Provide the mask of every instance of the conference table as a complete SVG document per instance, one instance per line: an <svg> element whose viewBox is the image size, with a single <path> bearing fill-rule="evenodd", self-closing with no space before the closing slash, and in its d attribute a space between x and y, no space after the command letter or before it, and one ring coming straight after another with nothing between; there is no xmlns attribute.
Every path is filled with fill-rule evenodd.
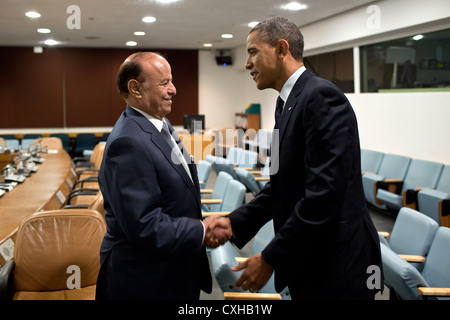
<svg viewBox="0 0 450 320"><path fill-rule="evenodd" d="M21 222L25 218L36 212L59 209L65 202L71 190L76 177L76 174L69 154L63 150L51 150L52 153L43 153L39 156L44 161L36 165L38 169L12 190L5 193L0 199L0 266L12 257L13 251L13 247L16 237L16 233Z"/></svg>

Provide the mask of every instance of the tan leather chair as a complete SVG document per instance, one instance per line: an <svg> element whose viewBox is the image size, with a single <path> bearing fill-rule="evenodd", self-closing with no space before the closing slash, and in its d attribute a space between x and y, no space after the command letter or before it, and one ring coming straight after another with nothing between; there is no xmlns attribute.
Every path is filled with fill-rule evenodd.
<svg viewBox="0 0 450 320"><path fill-rule="evenodd" d="M57 137L42 137L44 138L39 138L35 139L33 145L36 145L39 141L41 144L41 145L44 150L49 149L63 149L63 145L61 139Z"/></svg>
<svg viewBox="0 0 450 320"><path fill-rule="evenodd" d="M35 213L22 221L18 229L14 252L14 291L13 299L22 300L89 300L95 298L96 283L100 265L99 258L101 242L106 231L106 227L104 219L97 211L85 209L70 209ZM73 285L77 286L77 279L79 279L80 288L70 289ZM74 265L79 271L73 271Z"/></svg>

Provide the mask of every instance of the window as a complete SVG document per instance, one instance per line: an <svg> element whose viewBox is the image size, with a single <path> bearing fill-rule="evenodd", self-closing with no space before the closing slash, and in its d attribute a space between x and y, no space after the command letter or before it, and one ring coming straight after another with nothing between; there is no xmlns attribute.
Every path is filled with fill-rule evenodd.
<svg viewBox="0 0 450 320"><path fill-rule="evenodd" d="M418 35L396 40L365 46L360 48L361 74L361 92L384 92L407 91L441 91L450 90L450 29L441 31Z"/></svg>
<svg viewBox="0 0 450 320"><path fill-rule="evenodd" d="M306 57L304 59L305 66L317 76L331 81L337 85L344 93L354 93L354 79L353 56L353 49L347 49L345 50L337 51L323 54Z"/></svg>

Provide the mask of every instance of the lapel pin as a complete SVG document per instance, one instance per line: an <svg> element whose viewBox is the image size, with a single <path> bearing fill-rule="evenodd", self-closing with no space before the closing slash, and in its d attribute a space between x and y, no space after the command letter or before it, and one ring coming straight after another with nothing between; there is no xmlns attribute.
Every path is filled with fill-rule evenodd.
<svg viewBox="0 0 450 320"><path fill-rule="evenodd" d="M291 111L292 107L289 107L288 110Z"/></svg>

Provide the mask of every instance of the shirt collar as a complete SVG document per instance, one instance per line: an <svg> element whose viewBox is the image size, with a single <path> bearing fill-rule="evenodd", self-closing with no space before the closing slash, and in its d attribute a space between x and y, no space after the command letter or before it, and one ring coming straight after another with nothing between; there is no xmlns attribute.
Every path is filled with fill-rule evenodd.
<svg viewBox="0 0 450 320"><path fill-rule="evenodd" d="M165 122L164 120L160 120L147 113L144 111L131 106L130 107L132 108L143 115L145 117L154 125L159 132L161 132L163 125L163 121Z"/></svg>
<svg viewBox="0 0 450 320"><path fill-rule="evenodd" d="M282 99L286 103L287 100L291 92L293 87L302 73L306 70L305 66L302 66L294 72L286 82L283 87L279 94Z"/></svg>

